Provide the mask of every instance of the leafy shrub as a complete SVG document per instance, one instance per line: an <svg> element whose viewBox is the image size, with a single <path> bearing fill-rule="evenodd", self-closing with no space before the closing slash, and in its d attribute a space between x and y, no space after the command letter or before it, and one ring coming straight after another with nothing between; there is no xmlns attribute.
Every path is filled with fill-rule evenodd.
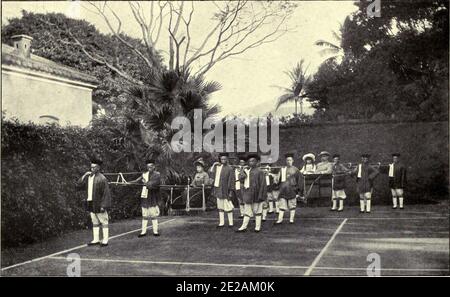
<svg viewBox="0 0 450 297"><path fill-rule="evenodd" d="M50 237L59 235L68 230L73 230L87 227L89 223L88 217L84 209L85 191L78 191L75 187L75 181L85 172L89 169L90 157L93 153L102 157L105 162L104 172L126 165L114 161L120 159L120 151L116 150L109 135L105 135L103 130L98 128L83 129L75 127L43 126L31 124L21 124L17 122L3 121L2 130L2 164L1 168L2 182L1 192L2 198L1 238L3 246L14 246L43 240ZM112 220L122 219L132 217L139 213L139 195L137 187L118 187L112 186L113 203L110 213Z"/></svg>

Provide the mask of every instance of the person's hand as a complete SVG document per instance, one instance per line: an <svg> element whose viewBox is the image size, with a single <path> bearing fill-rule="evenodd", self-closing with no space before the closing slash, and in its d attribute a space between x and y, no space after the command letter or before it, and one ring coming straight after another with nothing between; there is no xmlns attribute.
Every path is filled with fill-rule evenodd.
<svg viewBox="0 0 450 297"><path fill-rule="evenodd" d="M105 210L102 206L100 209L100 213L101 211L102 213L106 211Z"/></svg>
<svg viewBox="0 0 450 297"><path fill-rule="evenodd" d="M91 171L87 171L84 175L85 176L91 175L93 173Z"/></svg>

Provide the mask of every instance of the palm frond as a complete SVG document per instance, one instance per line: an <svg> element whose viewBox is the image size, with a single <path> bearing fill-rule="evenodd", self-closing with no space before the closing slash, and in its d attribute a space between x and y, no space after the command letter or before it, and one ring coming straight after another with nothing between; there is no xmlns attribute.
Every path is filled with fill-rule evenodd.
<svg viewBox="0 0 450 297"><path fill-rule="evenodd" d="M278 98L276 107L276 111L282 105L283 105L289 102L295 101L296 97L294 94L290 93L282 95L279 97Z"/></svg>
<svg viewBox="0 0 450 297"><path fill-rule="evenodd" d="M332 48L339 50L340 48L341 47L337 45L327 41L323 40L319 40L314 43L317 46Z"/></svg>

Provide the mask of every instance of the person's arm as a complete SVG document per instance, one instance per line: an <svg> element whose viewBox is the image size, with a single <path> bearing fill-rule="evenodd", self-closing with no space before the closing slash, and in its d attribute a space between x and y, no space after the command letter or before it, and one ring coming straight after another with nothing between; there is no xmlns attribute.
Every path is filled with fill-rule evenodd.
<svg viewBox="0 0 450 297"><path fill-rule="evenodd" d="M101 209L102 213L103 212L107 210L111 207L111 195L109 186L108 182L106 178L103 178L101 182L102 190Z"/></svg>
<svg viewBox="0 0 450 297"><path fill-rule="evenodd" d="M325 171L324 170L323 174L331 174L333 170L333 163L328 163L328 164Z"/></svg>
<svg viewBox="0 0 450 297"><path fill-rule="evenodd" d="M146 184L147 188L150 189L154 189L159 187L161 183L161 178L160 173L157 173L153 175L149 178L149 180Z"/></svg>
<svg viewBox="0 0 450 297"><path fill-rule="evenodd" d="M403 167L402 170L401 183L402 187L405 187L407 184L406 171L406 167Z"/></svg>
<svg viewBox="0 0 450 297"><path fill-rule="evenodd" d="M303 188L304 178L303 174L299 171L296 174L296 191L298 196L302 196L303 193L301 193Z"/></svg>
<svg viewBox="0 0 450 297"><path fill-rule="evenodd" d="M379 170L372 166L370 166L370 170L371 172L369 174L369 180L374 180L375 177L379 174Z"/></svg>
<svg viewBox="0 0 450 297"><path fill-rule="evenodd" d="M260 171L260 174L258 179L259 189L258 196L261 200L264 199L264 201L267 197L267 187L265 179L265 175L264 173Z"/></svg>
<svg viewBox="0 0 450 297"><path fill-rule="evenodd" d="M77 189L80 189L84 188L88 179L87 176L88 176L92 173L89 171L87 172L77 180L75 184Z"/></svg>
<svg viewBox="0 0 450 297"><path fill-rule="evenodd" d="M231 199L233 196L233 192L235 189L236 178L235 174L235 170L232 168L230 168L230 171L228 181L228 197Z"/></svg>
<svg viewBox="0 0 450 297"><path fill-rule="evenodd" d="M141 175L136 179L128 182L131 183L138 183L142 181L143 179L142 175Z"/></svg>

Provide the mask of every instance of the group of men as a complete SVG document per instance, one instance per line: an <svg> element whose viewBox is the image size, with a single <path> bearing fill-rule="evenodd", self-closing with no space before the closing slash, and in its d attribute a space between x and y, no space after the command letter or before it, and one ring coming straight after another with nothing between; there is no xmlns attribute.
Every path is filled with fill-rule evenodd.
<svg viewBox="0 0 450 297"><path fill-rule="evenodd" d="M85 173L77 182L78 187L87 189L87 197L86 202L87 210L90 214L93 227L93 240L87 244L90 246L98 245L102 247L108 246L109 232L108 224L109 218L108 211L111 206L111 195L107 178L100 172L102 161L98 159L91 159L91 170ZM138 178L130 183L143 183L140 198L142 216L142 222L141 233L137 236L140 238L147 236L147 230L148 220L151 219L152 223L153 236L159 236L158 227L158 218L160 214L160 210L158 205L160 197L161 174L156 169L156 165L155 161L151 159L146 161L147 170L141 174ZM103 237L100 241L100 225L102 228Z"/></svg>
<svg viewBox="0 0 450 297"><path fill-rule="evenodd" d="M370 154L361 154L361 161L355 168L350 168L341 163L339 154L334 154L330 162L331 153L324 151L319 154L320 161L315 165L315 154L309 153L303 156L304 165L300 170L294 166L294 154L290 153L285 155L285 165L277 168L277 172L268 164L259 164L260 157L257 153L238 157L238 165L229 166L227 153L220 153L218 162L214 163L211 168L213 183L213 195L217 200L217 206L219 214L219 220L218 229L225 226L225 213L227 214L229 227L233 227L233 211L232 196L236 196L240 205L240 213L243 218L242 226L236 231L241 232L246 232L251 217L255 217L255 232L259 232L261 228L261 222L266 220L267 214L277 213L276 225L282 224L285 212L289 212L289 223L294 224L297 205L297 201L304 201L308 193L305 189L304 179L306 175L315 174L319 178L323 175L331 175L332 180L331 211L343 212L346 196L346 176L355 176L360 200L360 213L371 213L371 203L374 181L380 172L379 167L369 164ZM406 184L406 168L400 161L400 154L394 153L388 168L389 184L392 194L393 208L403 209L403 195Z"/></svg>
<svg viewBox="0 0 450 297"><path fill-rule="evenodd" d="M376 167L369 164L370 154L361 154L361 162L354 168L348 168L341 162L338 154L333 155L330 162L330 153L324 151L319 154L320 161L315 165L315 154L309 153L302 157L304 164L301 170L294 166L294 154L290 153L285 154L285 164L276 170L267 163L261 165L259 154L253 153L238 156L238 165L229 165L229 153L219 153L219 161L212 165L208 172L205 171L205 164L202 159L196 161L197 172L191 186L212 185L212 195L216 198L219 217L217 228L225 228L225 213L228 220L228 227L234 227L233 214L234 206L232 202L234 196L239 202L240 215L243 219L242 224L236 231L241 232L247 231L250 219L255 218L255 232L261 232L262 222L266 220L268 214L277 213L276 226L283 223L285 211L289 213L289 223L294 224L297 205L297 200L304 201L308 193L304 190L304 176L312 174L332 176L331 211L343 211L346 194L346 176L351 175L356 176L357 188L360 199L360 213L371 213L371 202L374 180L380 172ZM85 173L77 182L78 186L87 189L87 208L91 217L93 228L93 240L87 245L107 246L109 237L108 220L108 210L111 206L111 197L108 181L100 171L102 161L94 158L91 162L91 170ZM152 220L153 236L159 236L158 225L161 175L156 169L155 160L146 160L147 170L131 183L141 183L142 187L140 198L142 214L142 222L141 233L137 236L141 238L147 236L148 220ZM388 167L389 183L391 190L393 202L393 208L403 209L403 194L406 183L406 168L400 161L400 155L396 152L392 157L392 162ZM100 241L100 227L102 227L103 237Z"/></svg>

